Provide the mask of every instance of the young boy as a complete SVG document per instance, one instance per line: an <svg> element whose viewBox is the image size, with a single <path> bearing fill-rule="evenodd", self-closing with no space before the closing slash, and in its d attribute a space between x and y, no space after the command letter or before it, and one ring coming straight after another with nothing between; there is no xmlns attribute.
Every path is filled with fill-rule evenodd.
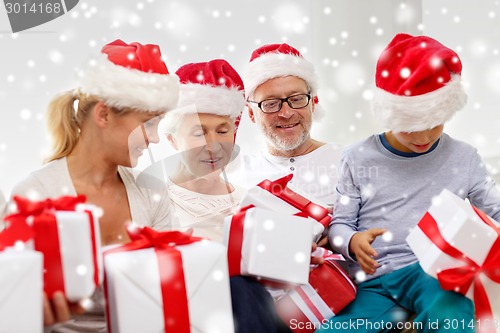
<svg viewBox="0 0 500 333"><path fill-rule="evenodd" d="M389 130L384 133L373 136L347 150L341 162L338 195L329 235L333 247L349 259L349 272L358 284L357 299L317 332L379 332L400 328L410 312L416 313L414 327L420 332L446 331L475 332L474 304L461 294L441 289L437 280L427 275L420 267L417 259L405 241L410 230L415 227L430 205L433 198L446 188L475 205L496 220L500 222L500 195L475 149L468 144L455 140L443 132L444 123L466 104L467 98L460 81L462 66L458 54L430 37L397 34L379 58L376 70L377 93L373 105L375 114Z"/></svg>

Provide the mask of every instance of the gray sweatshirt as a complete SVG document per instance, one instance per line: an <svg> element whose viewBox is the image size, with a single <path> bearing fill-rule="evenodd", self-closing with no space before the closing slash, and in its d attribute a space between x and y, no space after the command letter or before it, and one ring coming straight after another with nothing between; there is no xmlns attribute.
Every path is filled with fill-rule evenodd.
<svg viewBox="0 0 500 333"><path fill-rule="evenodd" d="M462 198L467 198L474 205L496 220L500 222L500 192L486 170L485 166L477 152L472 146L443 134L431 152L412 157L401 156L384 146L379 135L374 135L363 141L348 148L344 154L339 170L339 181L337 187L338 196L334 208L334 215L329 233L329 237L333 247L351 260L348 264L348 272L356 281L356 273L361 270L360 266L348 252L348 245L354 233L374 228L383 228L390 231L390 237L378 237L371 245L379 253L376 259L380 265L375 274L366 276L367 280L386 274L416 262L417 259L405 240L408 234L417 224L429 207L433 198L446 188Z"/></svg>

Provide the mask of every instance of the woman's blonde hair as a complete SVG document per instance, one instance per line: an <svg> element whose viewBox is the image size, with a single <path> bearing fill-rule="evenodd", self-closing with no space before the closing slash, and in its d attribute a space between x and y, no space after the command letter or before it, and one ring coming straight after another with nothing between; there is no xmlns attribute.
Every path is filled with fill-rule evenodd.
<svg viewBox="0 0 500 333"><path fill-rule="evenodd" d="M101 101L95 96L83 94L73 91L66 91L53 99L49 104L47 111L47 128L52 141L52 153L45 159L45 163L68 156L74 148L78 140L81 126L88 116L91 111L97 103ZM120 115L133 110L130 109L123 109L109 108L115 113Z"/></svg>

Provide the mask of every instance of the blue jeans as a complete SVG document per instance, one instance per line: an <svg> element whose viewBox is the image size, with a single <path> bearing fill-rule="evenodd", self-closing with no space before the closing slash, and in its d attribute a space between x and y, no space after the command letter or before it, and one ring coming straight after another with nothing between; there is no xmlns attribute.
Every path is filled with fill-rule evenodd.
<svg viewBox="0 0 500 333"><path fill-rule="evenodd" d="M337 315L321 326L316 332L388 332L392 329L401 328L412 312L417 313L412 326L418 332L475 332L474 325L474 307L471 300L460 294L450 291L446 291L441 288L438 281L424 272L418 263L416 263L380 277L359 284L356 299Z"/></svg>

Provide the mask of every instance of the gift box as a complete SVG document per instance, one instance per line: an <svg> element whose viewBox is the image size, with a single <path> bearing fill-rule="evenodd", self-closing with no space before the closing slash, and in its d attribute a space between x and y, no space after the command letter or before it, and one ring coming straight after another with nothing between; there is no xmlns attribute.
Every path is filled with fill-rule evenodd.
<svg viewBox="0 0 500 333"><path fill-rule="evenodd" d="M38 333L43 331L43 318L42 311L43 307L42 266L43 256L39 253L34 251L23 249L17 249L10 246L13 245L24 247L23 243L19 240L25 237L22 232L17 234L13 229L0 233L0 287L0 332L23 332ZM20 314L29 320L20 320Z"/></svg>
<svg viewBox="0 0 500 333"><path fill-rule="evenodd" d="M306 218L283 214L255 207L243 207L237 214L226 217L224 223L224 242L227 246L229 272L230 276L244 275L257 277L261 279L287 284L307 284L311 251L311 239L302 235L310 235L312 231L312 225L311 220Z"/></svg>
<svg viewBox="0 0 500 333"><path fill-rule="evenodd" d="M233 333L234 329L226 254L226 250L221 244L200 238L192 237L180 232L157 232L145 227L130 233L131 243L108 250L104 252L106 310L108 321L108 329L110 333L165 332L188 333L199 333L210 332Z"/></svg>
<svg viewBox="0 0 500 333"><path fill-rule="evenodd" d="M476 317L491 323L500 321L500 255L500 232L498 224L478 209L468 203L449 191L444 189L439 196L433 199L432 205L415 228L411 231L406 240L417 257L423 270L439 280L441 286L446 290L453 290L463 294L474 301L476 310ZM490 328L480 332L495 332L493 324Z"/></svg>
<svg viewBox="0 0 500 333"><path fill-rule="evenodd" d="M324 264L317 266L310 272L308 284L299 286L290 291L276 302L276 306L277 312L285 324L287 324L294 333L311 333L320 327L325 321L339 313L342 309L355 299L357 289L355 285L344 270L340 267L336 261L337 256L333 255L325 258Z"/></svg>
<svg viewBox="0 0 500 333"><path fill-rule="evenodd" d="M256 186L250 188L240 205L242 207L250 205L257 207L275 211L280 213L293 215L298 214L299 216L308 217L313 221L312 228L313 241L318 241L322 236L325 229L329 224L331 219L327 209L319 205L312 202L306 198L296 193L287 187L288 182L292 179L293 175L291 174L274 181L264 180Z"/></svg>
<svg viewBox="0 0 500 333"><path fill-rule="evenodd" d="M14 200L17 206L18 213L10 215L5 218L8 225L27 225L32 231L32 235L27 244L43 254L44 262L44 289L49 299L55 291L62 291L68 300L74 302L88 298L92 295L96 288L102 281L102 262L100 246L100 235L97 209L93 206L84 204L86 200L84 196L71 197L67 196L56 199L47 199L43 201L32 201L15 195Z"/></svg>

